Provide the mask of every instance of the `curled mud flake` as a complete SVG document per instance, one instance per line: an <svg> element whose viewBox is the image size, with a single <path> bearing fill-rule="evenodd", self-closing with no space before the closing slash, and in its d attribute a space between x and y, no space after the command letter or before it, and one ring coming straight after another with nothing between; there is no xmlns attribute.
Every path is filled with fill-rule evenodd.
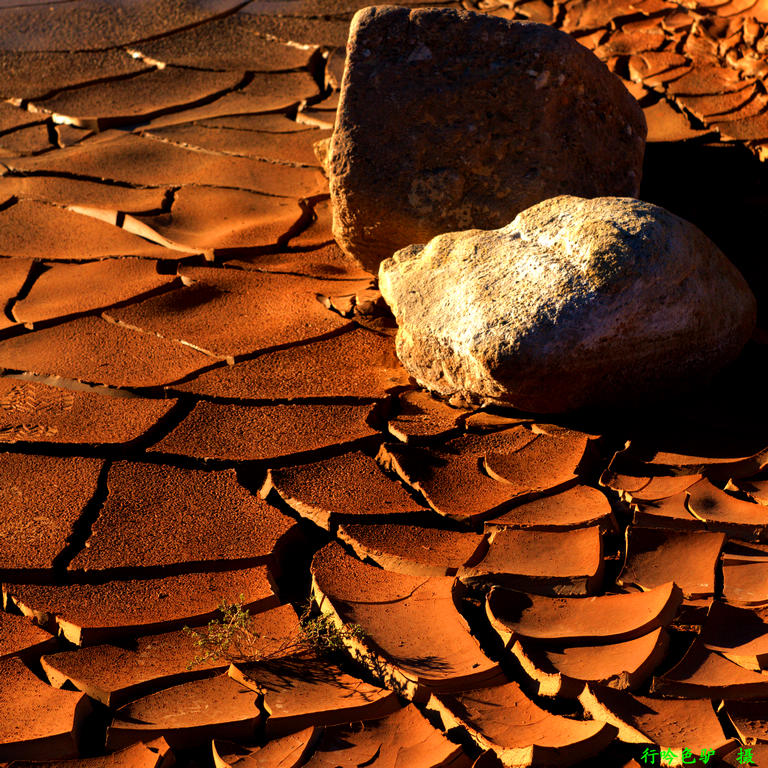
<svg viewBox="0 0 768 768"><path fill-rule="evenodd" d="M486 521L485 528L489 531L506 528L550 531L577 529L599 524L602 531L615 531L617 527L610 503L604 494L594 488L582 485L577 485L564 491L521 504L502 515Z"/></svg>
<svg viewBox="0 0 768 768"><path fill-rule="evenodd" d="M41 681L17 658L0 659L0 696L4 703L4 714L0 728L0 759L12 761L18 759L49 760L55 756L61 759L78 757L78 744L85 720L92 708L86 696L80 692L56 690Z"/></svg>
<svg viewBox="0 0 768 768"><path fill-rule="evenodd" d="M480 748L494 750L504 765L516 766L551 765L567 765L592 757L604 749L616 736L616 727L596 720L580 721L549 713L539 707L527 697L515 681L497 687L469 690L452 696L437 692L429 699L428 708L438 713L446 729L461 725Z"/></svg>
<svg viewBox="0 0 768 768"><path fill-rule="evenodd" d="M591 640L614 642L636 638L672 621L682 601L682 594L679 588L671 582L644 593L619 594L588 598L570 597L557 598L534 595L498 588L492 590L487 598L486 610L492 625L506 643L516 637L529 638L534 640L566 642L570 641L587 642Z"/></svg>
<svg viewBox="0 0 768 768"><path fill-rule="evenodd" d="M647 680L665 656L668 646L668 635L664 629L658 628L646 634L634 639L621 642L583 645L557 644L545 646L523 639L514 641L511 650L527 674L538 686L539 695L554 697L576 698L582 691L586 683L603 685L617 689L635 689Z"/></svg>
<svg viewBox="0 0 768 768"><path fill-rule="evenodd" d="M118 709L107 731L106 747L109 751L123 748L139 741L145 741L162 736L173 749L205 745L211 737L235 739L247 741L253 739L262 720L262 713L259 707L260 694L250 690L225 673L217 676L180 684L137 700Z"/></svg>
<svg viewBox="0 0 768 768"><path fill-rule="evenodd" d="M380 718L400 708L395 692L363 681L344 672L337 666L311 654L299 656L289 656L269 662L246 665L240 664L231 668L229 674L248 688L263 694L263 708L269 716L266 723L266 732L269 737L279 736L310 726L334 726L352 722Z"/></svg>
<svg viewBox="0 0 768 768"><path fill-rule="evenodd" d="M398 482L386 475L374 459L359 451L305 464L282 468L269 469L261 494L265 497L272 491L300 515L327 529L340 522L351 523L355 520L370 518L395 522L397 516L424 513L428 511L411 497Z"/></svg>
<svg viewBox="0 0 768 768"><path fill-rule="evenodd" d="M601 587L604 566L602 538L598 526L567 531L536 531L521 529L502 529L494 531L490 536L488 552L477 563L461 568L457 577L466 584L492 584L545 594L560 595L573 595L592 594Z"/></svg>
<svg viewBox="0 0 768 768"><path fill-rule="evenodd" d="M590 683L578 698L586 713L594 719L613 724L618 730L618 739L626 744L651 745L675 750L679 754L685 748L698 755L704 749L713 750L716 755L724 755L732 749L736 741L727 737L709 699L678 700L645 696L637 696Z"/></svg>
<svg viewBox="0 0 768 768"><path fill-rule="evenodd" d="M263 768L298 768L305 765L312 753L318 740L323 732L322 727L310 726L295 733L272 739L261 747L247 747L226 740L214 740L212 744L214 763L217 767L228 767L255 761Z"/></svg>
<svg viewBox="0 0 768 768"><path fill-rule="evenodd" d="M351 546L361 560L369 558L387 570L418 576L452 576L468 563L476 563L486 550L485 539L479 534L430 528L424 526L393 523L343 523L338 530L339 538Z"/></svg>
<svg viewBox="0 0 768 768"><path fill-rule="evenodd" d="M626 557L624 567L617 580L617 584L638 586L645 591L673 580L682 590L685 597L691 599L699 599L713 596L715 592L715 574L725 537L724 533L675 531L652 528L643 528L636 525L627 529Z"/></svg>
<svg viewBox="0 0 768 768"><path fill-rule="evenodd" d="M708 650L700 639L695 639L683 658L672 669L653 679L651 691L665 697L689 699L709 698L758 699L768 697L768 674L746 669L715 652Z"/></svg>
<svg viewBox="0 0 768 768"><path fill-rule="evenodd" d="M364 564L347 555L338 543L331 543L315 555L312 566L314 596L322 611L343 621L360 625L367 639L359 642L349 641L348 646L357 658L409 698L423 701L431 691L455 692L477 685L495 684L502 676L498 665L484 656L454 604L453 579L444 577L429 578L393 573Z"/></svg>

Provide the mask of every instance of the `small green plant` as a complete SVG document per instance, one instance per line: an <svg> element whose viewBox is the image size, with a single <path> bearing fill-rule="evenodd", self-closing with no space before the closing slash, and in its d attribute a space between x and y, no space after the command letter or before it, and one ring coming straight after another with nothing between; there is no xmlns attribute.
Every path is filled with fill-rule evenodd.
<svg viewBox="0 0 768 768"><path fill-rule="evenodd" d="M188 668L224 660L230 663L252 663L309 651L324 655L332 654L344 650L345 641L352 639L360 641L366 637L360 625L350 624L336 625L331 617L321 614L313 617L311 603L307 604L299 619L300 628L298 634L284 639L277 644L259 642L261 636L257 629L257 621L244 606L244 598L241 594L237 602L229 603L223 599L218 608L221 617L211 619L205 627L199 629L184 627L184 632L191 636L198 651Z"/></svg>

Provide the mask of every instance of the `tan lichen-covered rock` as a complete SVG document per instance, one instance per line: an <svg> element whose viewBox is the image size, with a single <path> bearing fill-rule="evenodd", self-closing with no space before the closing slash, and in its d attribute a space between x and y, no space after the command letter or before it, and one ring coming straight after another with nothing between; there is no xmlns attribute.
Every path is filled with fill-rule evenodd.
<svg viewBox="0 0 768 768"><path fill-rule="evenodd" d="M423 245L408 246L380 265L380 290L398 320L397 352L406 369L424 386L445 396L458 395L468 400L507 403L532 412L560 412L580 407L632 401L662 394L672 386L704 380L736 357L755 327L756 300L740 273L698 228L657 206L630 198L584 199L562 195L529 208L504 228L492 231L473 230L444 234Z"/></svg>
<svg viewBox="0 0 768 768"><path fill-rule="evenodd" d="M483 14L446 9L413 10L383 6L362 9L353 18L335 128L326 162L333 204L333 233L341 247L374 274L380 262L410 243L424 243L440 233L475 227L489 229L501 227L530 205L559 194L636 196L639 188L646 131L642 110L620 81L594 55L568 35L544 24L515 22Z"/></svg>

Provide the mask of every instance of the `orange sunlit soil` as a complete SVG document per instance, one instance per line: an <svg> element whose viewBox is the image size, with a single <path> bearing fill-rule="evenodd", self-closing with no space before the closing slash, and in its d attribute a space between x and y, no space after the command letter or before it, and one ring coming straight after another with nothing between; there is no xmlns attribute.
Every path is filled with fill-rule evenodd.
<svg viewBox="0 0 768 768"><path fill-rule="evenodd" d="M0 656L0 766L147 767L479 768L570 765L624 768L680 762L690 752L700 765L768 764L768 434L762 366L767 362L765 232L768 192L768 4L765 0L414 0L400 5L457 9L557 27L594 53L638 101L649 127L640 197L698 224L742 271L758 300L758 329L737 361L714 378L641 410L591 411L560 417L437 399L416 384L396 356L396 325L371 274L334 242L326 159L340 95L349 23L361 0L0 0ZM211 646L207 623L223 615L231 627Z"/></svg>

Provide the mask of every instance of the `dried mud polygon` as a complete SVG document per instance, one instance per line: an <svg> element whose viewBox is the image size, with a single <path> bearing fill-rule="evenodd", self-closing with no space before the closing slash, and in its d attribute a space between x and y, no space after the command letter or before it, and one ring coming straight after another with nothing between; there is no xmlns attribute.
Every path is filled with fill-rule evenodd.
<svg viewBox="0 0 768 768"><path fill-rule="evenodd" d="M649 128L642 196L698 224L744 272L761 306L758 332L735 366L669 404L605 417L587 414L544 425L530 414L442 402L417 387L395 356L395 326L370 275L334 244L324 160L342 85L347 27L364 0L50 0L16 0L0 6L0 552L4 605L0 617L0 764L86 768L198 768L203 765L407 768L592 765L639 768L644 751L710 753L724 765L766 761L768 680L768 440L759 372L766 358L764 270L759 250L766 202L763 162L768 160L768 8L763 0L563 0L463 0L463 9L556 26L594 52L640 102ZM253 634L233 652L195 664L199 634L225 602L248 610ZM342 645L331 661L315 657L301 638L325 622L340 628Z"/></svg>

